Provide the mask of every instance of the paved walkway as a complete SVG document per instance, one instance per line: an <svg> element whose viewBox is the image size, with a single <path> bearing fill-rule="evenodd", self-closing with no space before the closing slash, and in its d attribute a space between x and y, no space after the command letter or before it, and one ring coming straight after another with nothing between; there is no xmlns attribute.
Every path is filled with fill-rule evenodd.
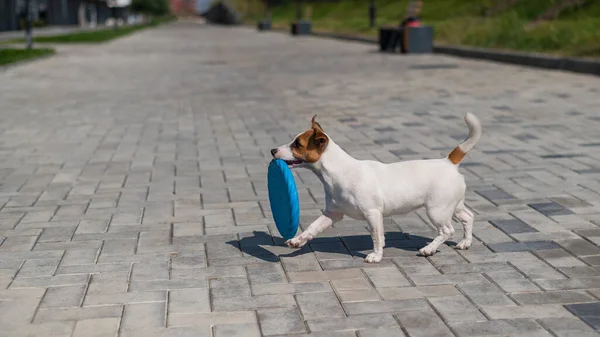
<svg viewBox="0 0 600 337"><path fill-rule="evenodd" d="M112 43L76 50L0 72L0 336L170 337L301 336L369 337L378 336L599 336L600 322L600 119L599 78L437 56L382 55L374 52L374 46L274 33L260 34L252 29L207 27L186 22L137 33ZM468 111L478 114L484 126L484 137L461 167L469 184L467 205L476 213L475 244L469 251L455 251L450 243L431 258L418 257L415 252L436 234L422 213L386 219L387 245L382 263L368 266L361 261L372 245L364 222L344 220L299 252L283 246L270 216L265 179L270 150L308 127L313 113L335 141L356 157L390 161L444 156L467 135L462 117ZM324 204L323 187L309 171L297 171L303 227L316 218ZM463 235L458 224L454 242Z"/></svg>

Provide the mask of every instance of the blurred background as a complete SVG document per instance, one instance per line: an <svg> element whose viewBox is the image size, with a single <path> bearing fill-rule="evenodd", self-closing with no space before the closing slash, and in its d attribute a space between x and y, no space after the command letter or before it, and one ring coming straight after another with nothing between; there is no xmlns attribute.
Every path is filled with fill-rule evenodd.
<svg viewBox="0 0 600 337"><path fill-rule="evenodd" d="M416 19L419 25L433 27L434 44L438 46L468 46L553 54L562 56L592 58L600 57L600 0L307 0L0 0L0 65L53 52L49 47L44 51L32 51L32 43L87 43L108 41L138 30L179 19L205 20L216 23L255 25L269 22L269 29L288 31L291 23L301 18L308 23L308 30L317 33L332 33L379 39L381 45L389 43L379 35L383 30L395 31L409 20ZM27 46L24 52L19 51L23 43ZM123 27L117 30L110 27Z"/></svg>
<svg viewBox="0 0 600 337"><path fill-rule="evenodd" d="M420 16L422 23L434 27L436 44L461 45L545 52L569 56L596 57L600 56L600 0L423 0ZM331 32L376 37L380 26L397 26L404 19L410 0L327 0L314 1L302 0L303 15L309 12L313 31ZM269 0L273 28L288 29L289 23L295 19L298 3L294 0ZM264 17L267 3L261 0L228 0L246 23L254 23ZM374 6L376 11L376 24L372 27L369 20L369 6ZM206 0L196 0L204 4Z"/></svg>

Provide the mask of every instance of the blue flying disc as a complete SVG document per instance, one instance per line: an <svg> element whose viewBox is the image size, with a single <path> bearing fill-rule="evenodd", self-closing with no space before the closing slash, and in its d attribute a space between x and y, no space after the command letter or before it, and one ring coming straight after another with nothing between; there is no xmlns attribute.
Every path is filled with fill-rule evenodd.
<svg viewBox="0 0 600 337"><path fill-rule="evenodd" d="M287 164L282 159L273 159L269 165L268 172L268 190L271 209L276 226L279 232L286 241L294 237L298 230L299 222L299 202L297 190L293 175Z"/></svg>

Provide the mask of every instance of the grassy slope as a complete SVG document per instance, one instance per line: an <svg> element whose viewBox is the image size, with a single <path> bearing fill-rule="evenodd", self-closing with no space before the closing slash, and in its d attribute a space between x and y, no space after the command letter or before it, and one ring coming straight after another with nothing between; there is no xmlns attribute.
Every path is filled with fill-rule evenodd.
<svg viewBox="0 0 600 337"><path fill-rule="evenodd" d="M5 49L0 49L0 65L5 65L16 62L23 61L29 59L50 55L54 53L54 49L48 49L44 48L27 50L25 49L17 49L7 48Z"/></svg>
<svg viewBox="0 0 600 337"><path fill-rule="evenodd" d="M174 17L169 16L164 18L157 18L146 24L118 27L118 29L109 28L100 30L84 32L78 32L69 34L50 36L41 36L33 38L34 42L43 43L97 43L104 42L130 34L136 31L161 24L173 20ZM24 42L24 39L19 39L8 42L12 43L20 43Z"/></svg>
<svg viewBox="0 0 600 337"><path fill-rule="evenodd" d="M482 13L484 8L492 2L489 0L424 0L422 15L423 23L434 25L437 43L545 52L575 56L593 56L600 57L600 1L592 1L582 8L561 13L559 18L528 31L524 28L525 24L535 19L558 0L522 0L508 9L490 18L483 18ZM355 34L376 37L377 29L368 28L368 2L364 0L339 0L311 4L313 29L317 31L323 31ZM377 25L397 25L400 21L409 0L376 0L377 12ZM289 2L273 9L273 26L278 27L288 27L290 21L295 18L295 2ZM233 0L234 4L252 21L262 16L262 5L256 0Z"/></svg>

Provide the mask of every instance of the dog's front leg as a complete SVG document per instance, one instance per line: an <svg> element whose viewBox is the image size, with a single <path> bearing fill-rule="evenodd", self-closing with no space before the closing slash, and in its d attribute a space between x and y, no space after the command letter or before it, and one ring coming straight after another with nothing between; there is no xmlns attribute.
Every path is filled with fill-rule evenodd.
<svg viewBox="0 0 600 337"><path fill-rule="evenodd" d="M380 211L376 210L369 210L365 215L367 221L370 226L374 249L365 259L366 262L371 263L376 263L380 262L383 256L383 249L385 246L385 241L383 221L383 217Z"/></svg>
<svg viewBox="0 0 600 337"><path fill-rule="evenodd" d="M287 245L292 248L298 248L304 246L307 242L315 237L320 233L334 224L338 222L343 218L343 214L341 213L325 210L322 215L318 218L303 232L299 235L291 239L286 241Z"/></svg>

